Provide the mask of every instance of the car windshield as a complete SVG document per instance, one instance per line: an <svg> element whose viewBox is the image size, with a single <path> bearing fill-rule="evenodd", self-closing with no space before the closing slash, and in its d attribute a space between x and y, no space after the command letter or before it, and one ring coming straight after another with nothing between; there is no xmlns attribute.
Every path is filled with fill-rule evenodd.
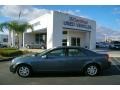
<svg viewBox="0 0 120 90"><path fill-rule="evenodd" d="M48 49L46 50L45 50L39 53L36 53L36 55L41 56L45 54L51 50L52 49Z"/></svg>

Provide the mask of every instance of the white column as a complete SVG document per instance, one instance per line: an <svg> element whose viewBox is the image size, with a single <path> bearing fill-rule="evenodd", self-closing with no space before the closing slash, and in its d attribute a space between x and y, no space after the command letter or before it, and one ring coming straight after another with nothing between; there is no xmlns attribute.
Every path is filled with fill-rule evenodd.
<svg viewBox="0 0 120 90"><path fill-rule="evenodd" d="M53 11L51 11L51 14L48 19L47 35L47 48L51 48L59 46L63 45L62 44L62 30L63 32L61 17L59 14Z"/></svg>
<svg viewBox="0 0 120 90"><path fill-rule="evenodd" d="M92 29L90 35L90 49L95 49L96 47L96 22L93 22Z"/></svg>
<svg viewBox="0 0 120 90"><path fill-rule="evenodd" d="M48 22L47 25L48 23L47 28L47 49L54 47L53 46L53 12L51 12L51 13L48 17Z"/></svg>
<svg viewBox="0 0 120 90"><path fill-rule="evenodd" d="M23 43L22 33L20 33L19 36L19 48L22 48L24 46L22 45Z"/></svg>
<svg viewBox="0 0 120 90"><path fill-rule="evenodd" d="M11 46L12 46L12 39L11 35L12 33L9 29L8 41L8 45Z"/></svg>
<svg viewBox="0 0 120 90"><path fill-rule="evenodd" d="M71 41L70 32L71 31L67 30L67 46L71 46Z"/></svg>
<svg viewBox="0 0 120 90"><path fill-rule="evenodd" d="M25 33L23 33L23 47L25 47L25 39L24 41L25 37Z"/></svg>
<svg viewBox="0 0 120 90"><path fill-rule="evenodd" d="M85 37L84 35L85 41L84 40L85 45L84 45L86 48L86 45L89 50L90 48L90 38L91 40L90 36L91 32L85 32Z"/></svg>
<svg viewBox="0 0 120 90"><path fill-rule="evenodd" d="M15 32L13 31L11 31L11 39L12 47L15 47Z"/></svg>

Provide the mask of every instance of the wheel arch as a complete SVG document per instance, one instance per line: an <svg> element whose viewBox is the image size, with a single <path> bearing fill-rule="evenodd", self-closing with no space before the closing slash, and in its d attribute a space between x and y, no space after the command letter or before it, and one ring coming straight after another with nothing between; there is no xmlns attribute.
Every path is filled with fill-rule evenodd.
<svg viewBox="0 0 120 90"><path fill-rule="evenodd" d="M17 71L18 67L23 65L28 66L31 70L32 71L33 71L32 66L29 64L24 63L20 63L16 65L15 72Z"/></svg>
<svg viewBox="0 0 120 90"><path fill-rule="evenodd" d="M95 62L91 62L86 64L85 64L82 70L83 71L90 65L96 65L101 72L102 68L100 64Z"/></svg>

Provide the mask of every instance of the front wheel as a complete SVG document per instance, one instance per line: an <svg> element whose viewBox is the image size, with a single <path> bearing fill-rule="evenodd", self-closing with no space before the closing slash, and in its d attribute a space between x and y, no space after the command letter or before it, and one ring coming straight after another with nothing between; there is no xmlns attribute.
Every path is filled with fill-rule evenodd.
<svg viewBox="0 0 120 90"><path fill-rule="evenodd" d="M31 72L31 70L29 66L25 65L20 65L19 67L18 65L17 74L22 77L26 77L30 76Z"/></svg>
<svg viewBox="0 0 120 90"><path fill-rule="evenodd" d="M85 75L91 76L95 76L99 74L100 72L100 70L97 65L91 64L89 65L85 68Z"/></svg>

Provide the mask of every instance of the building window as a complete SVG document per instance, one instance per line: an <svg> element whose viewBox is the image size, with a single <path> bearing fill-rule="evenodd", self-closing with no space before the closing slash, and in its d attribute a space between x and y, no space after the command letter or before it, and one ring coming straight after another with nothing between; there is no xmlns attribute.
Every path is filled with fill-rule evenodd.
<svg viewBox="0 0 120 90"><path fill-rule="evenodd" d="M77 46L80 46L80 38L77 38Z"/></svg>
<svg viewBox="0 0 120 90"><path fill-rule="evenodd" d="M63 39L62 42L62 46L67 46L67 39Z"/></svg>
<svg viewBox="0 0 120 90"><path fill-rule="evenodd" d="M71 39L71 46L76 46L76 39L77 38L73 37Z"/></svg>
<svg viewBox="0 0 120 90"><path fill-rule="evenodd" d="M5 38L4 37L3 42L8 42L8 40L9 39Z"/></svg>
<svg viewBox="0 0 120 90"><path fill-rule="evenodd" d="M71 40L71 46L80 46L80 38L72 37Z"/></svg>
<svg viewBox="0 0 120 90"><path fill-rule="evenodd" d="M39 39L39 34L36 34L35 36L35 40L38 45L40 40Z"/></svg>
<svg viewBox="0 0 120 90"><path fill-rule="evenodd" d="M46 41L46 34L42 33L43 34L35 34L35 40L36 44L40 44L44 43L45 45Z"/></svg>
<svg viewBox="0 0 120 90"><path fill-rule="evenodd" d="M67 31L63 31L63 34L67 34Z"/></svg>

